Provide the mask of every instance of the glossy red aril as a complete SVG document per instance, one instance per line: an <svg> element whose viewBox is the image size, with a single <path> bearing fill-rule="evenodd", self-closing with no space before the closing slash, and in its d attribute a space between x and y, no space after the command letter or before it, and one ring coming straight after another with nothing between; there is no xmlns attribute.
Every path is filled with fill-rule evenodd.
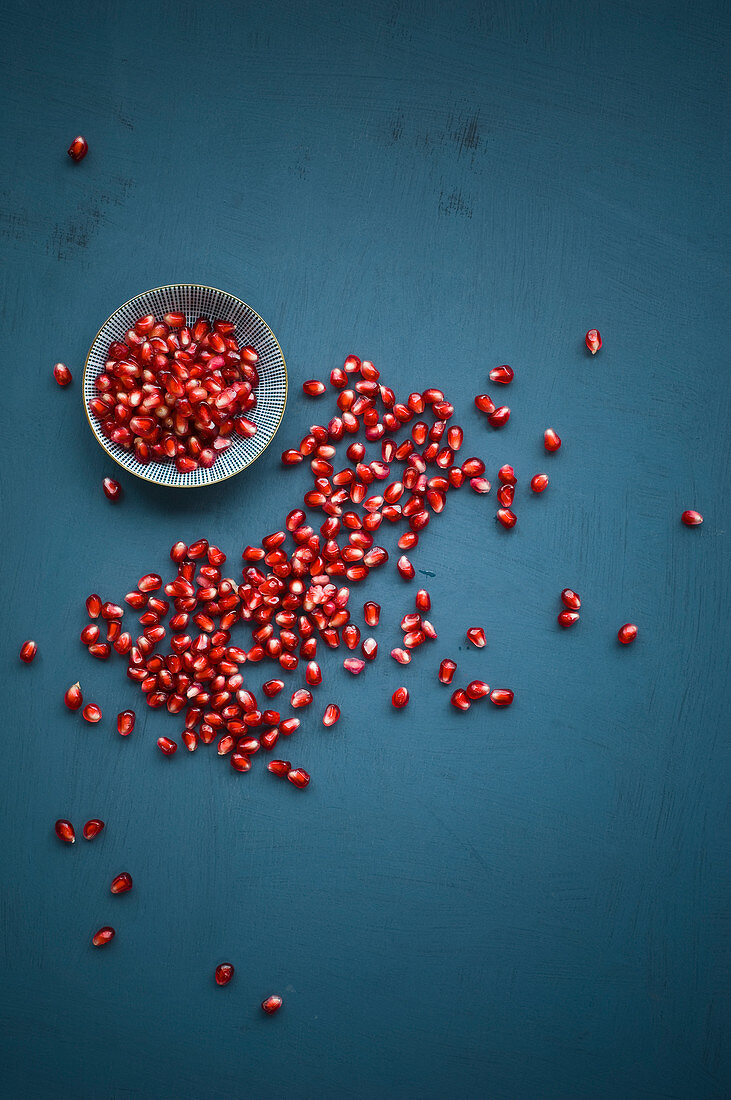
<svg viewBox="0 0 731 1100"><path fill-rule="evenodd" d="M416 594L415 601L415 605L418 611L428 611L431 607L431 599L428 591L424 589L419 589Z"/></svg>
<svg viewBox="0 0 731 1100"><path fill-rule="evenodd" d="M456 663L450 659L443 659L440 664L439 669L439 679L442 684L451 684L455 672L457 667Z"/></svg>
<svg viewBox="0 0 731 1100"><path fill-rule="evenodd" d="M104 926L95 933L92 938L92 944L96 947L101 947L106 945L111 942L115 935L115 929L110 926Z"/></svg>
<svg viewBox="0 0 731 1100"><path fill-rule="evenodd" d="M367 625L371 627L378 625L380 617L381 606L373 601L367 601L364 605L364 618Z"/></svg>
<svg viewBox="0 0 731 1100"><path fill-rule="evenodd" d="M599 331L595 329L592 329L586 332L585 342L588 349L593 355L602 347L602 339Z"/></svg>
<svg viewBox="0 0 731 1100"><path fill-rule="evenodd" d="M329 704L325 710L322 721L324 726L329 727L337 723L340 717L341 713L340 707L336 704Z"/></svg>
<svg viewBox="0 0 731 1100"><path fill-rule="evenodd" d="M83 825L83 836L85 840L89 841L95 838L105 827L105 823L100 819L90 819Z"/></svg>
<svg viewBox="0 0 731 1100"><path fill-rule="evenodd" d="M491 369L489 374L490 380L497 383L504 384L508 384L514 379L514 371L509 365L502 365Z"/></svg>
<svg viewBox="0 0 731 1100"><path fill-rule="evenodd" d="M87 612L90 617L95 619L99 617L102 607L102 599L96 594L90 594L86 600L86 606Z"/></svg>
<svg viewBox="0 0 731 1100"><path fill-rule="evenodd" d="M62 387L68 386L72 380L72 375L70 369L64 364L59 362L55 364L53 371L54 377L58 385Z"/></svg>
<svg viewBox="0 0 731 1100"><path fill-rule="evenodd" d="M475 493L482 494L488 494L491 490L491 483L487 478L481 477L474 477L470 479L470 486Z"/></svg>
<svg viewBox="0 0 731 1100"><path fill-rule="evenodd" d="M307 665L305 671L305 678L307 683L311 686L316 686L322 683L322 673L319 664L315 661L310 661Z"/></svg>
<svg viewBox="0 0 731 1100"><path fill-rule="evenodd" d="M515 485L517 481L513 467L510 465L503 465L498 472L498 477L501 483Z"/></svg>
<svg viewBox="0 0 731 1100"><path fill-rule="evenodd" d="M391 650L391 657L399 663L403 665L410 663L411 659L411 653L405 649L397 647Z"/></svg>
<svg viewBox="0 0 731 1100"><path fill-rule="evenodd" d="M632 643L636 639L638 631L637 626L631 623L626 623L618 630L618 639L622 645L626 645Z"/></svg>
<svg viewBox="0 0 731 1100"><path fill-rule="evenodd" d="M451 704L457 709L464 711L470 709L471 702L465 691L462 689L457 689L452 694L450 700Z"/></svg>
<svg viewBox="0 0 731 1100"><path fill-rule="evenodd" d="M357 658L348 658L343 661L343 667L352 674L355 675L359 674L365 668L365 661Z"/></svg>
<svg viewBox="0 0 731 1100"><path fill-rule="evenodd" d="M120 894L128 891L132 889L133 883L132 876L126 872L122 872L113 879L110 886L110 890L112 894Z"/></svg>
<svg viewBox="0 0 731 1100"><path fill-rule="evenodd" d="M372 661L376 658L378 650L378 644L376 640L372 638L366 638L361 645L361 650L365 658Z"/></svg>
<svg viewBox="0 0 731 1100"><path fill-rule="evenodd" d="M474 402L477 409L489 416L495 411L496 407L494 402L488 394L475 395Z"/></svg>
<svg viewBox="0 0 731 1100"><path fill-rule="evenodd" d="M487 416L488 422L495 428L500 428L506 424L510 417L510 408L506 406L500 406Z"/></svg>
<svg viewBox="0 0 731 1100"><path fill-rule="evenodd" d="M313 699L312 693L306 689L298 689L292 694L291 701L292 707L296 709L308 706L312 703Z"/></svg>
<svg viewBox="0 0 731 1100"><path fill-rule="evenodd" d="M122 736L127 736L132 733L135 725L136 716L134 710L127 709L119 713L117 719L117 725L118 733Z"/></svg>
<svg viewBox="0 0 731 1100"><path fill-rule="evenodd" d="M302 387L303 391L306 396L315 397L320 396L326 392L326 387L324 383L318 380L309 380L304 382Z"/></svg>
<svg viewBox="0 0 731 1100"><path fill-rule="evenodd" d="M483 628L479 627L472 627L467 630L466 635L467 639L477 648L483 648L486 644L486 636Z"/></svg>
<svg viewBox="0 0 731 1100"><path fill-rule="evenodd" d="M580 617L578 611L562 610L558 615L557 620L560 626L564 628L568 628L572 626L577 622L578 622Z"/></svg>
<svg viewBox="0 0 731 1100"><path fill-rule="evenodd" d="M392 705L396 708L403 708L409 703L409 692L404 686L396 688L392 695Z"/></svg>
<svg viewBox="0 0 731 1100"><path fill-rule="evenodd" d="M90 703L83 708L82 715L87 722L94 723L98 723L102 716L101 708L97 704Z"/></svg>
<svg viewBox="0 0 731 1100"><path fill-rule="evenodd" d="M122 497L122 488L119 482L114 479L106 476L103 480L103 490L106 497L113 502L117 502Z"/></svg>
<svg viewBox="0 0 731 1100"><path fill-rule="evenodd" d="M544 446L546 451L551 452L557 451L561 446L561 440L557 433L551 428L544 430Z"/></svg>
<svg viewBox="0 0 731 1100"><path fill-rule="evenodd" d="M508 689L493 689L490 695L490 700L494 705L502 707L511 705L514 698L514 694L512 690Z"/></svg>
<svg viewBox="0 0 731 1100"><path fill-rule="evenodd" d="M73 710L78 710L81 706L83 702L83 697L79 682L77 682L67 689L64 696L64 702L68 709Z"/></svg>
<svg viewBox="0 0 731 1100"><path fill-rule="evenodd" d="M409 580L413 579L415 575L415 569L413 565L406 555L403 555L398 559L397 566L398 571L403 578Z"/></svg>
<svg viewBox="0 0 731 1100"><path fill-rule="evenodd" d="M83 136L77 136L72 141L67 151L69 157L76 162L83 160L88 151L88 144L86 140Z"/></svg>
<svg viewBox="0 0 731 1100"><path fill-rule="evenodd" d="M67 843L75 843L75 833L72 823L64 819L58 819L55 824L55 832L58 838Z"/></svg>
<svg viewBox="0 0 731 1100"><path fill-rule="evenodd" d="M234 975L234 966L231 964L219 964L215 970L215 981L220 986L225 986L231 981Z"/></svg>
<svg viewBox="0 0 731 1100"><path fill-rule="evenodd" d="M310 783L310 776L304 769L299 768L288 771L287 778L296 788L303 789Z"/></svg>
<svg viewBox="0 0 731 1100"><path fill-rule="evenodd" d="M25 663L31 663L35 658L37 651L37 644L31 640L27 640L21 646L19 655L21 660Z"/></svg>
<svg viewBox="0 0 731 1100"><path fill-rule="evenodd" d="M470 700L475 701L483 698L488 695L490 691L490 686L483 680L477 679L470 682L465 689L466 694Z"/></svg>
<svg viewBox="0 0 731 1100"><path fill-rule="evenodd" d="M515 493L515 489L514 485L508 484L502 484L499 488L497 494L498 501L501 507L508 508L512 505Z"/></svg>
<svg viewBox="0 0 731 1100"><path fill-rule="evenodd" d="M248 772L251 768L251 761L249 755L238 751L231 754L230 760L231 766L237 771L241 773Z"/></svg>
<svg viewBox="0 0 731 1100"><path fill-rule="evenodd" d="M699 512L692 510L687 510L682 513L681 518L682 523L687 526L700 526L703 522L703 517Z"/></svg>
<svg viewBox="0 0 731 1100"><path fill-rule="evenodd" d="M163 736L157 739L157 744L161 751L166 755L173 755L177 750L177 743L169 738Z"/></svg>
<svg viewBox="0 0 731 1100"><path fill-rule="evenodd" d="M509 529L514 527L517 521L516 515L508 508L500 508L496 513L496 518L505 528Z"/></svg>
<svg viewBox="0 0 731 1100"><path fill-rule="evenodd" d="M568 588L565 588L560 595L562 602L567 609L576 611L580 609L581 605L581 600L579 595L574 591Z"/></svg>
<svg viewBox="0 0 731 1100"><path fill-rule="evenodd" d="M281 996L274 994L269 996L261 1002L261 1007L264 1012L269 1015L275 1014L281 1007L283 1002ZM346 359L346 370L347 368L347 361Z"/></svg>
<svg viewBox="0 0 731 1100"><path fill-rule="evenodd" d="M548 485L549 481L548 475L542 473L533 476L530 483L530 487L534 493L542 493Z"/></svg>
<svg viewBox="0 0 731 1100"><path fill-rule="evenodd" d="M276 760L271 760L267 765L267 769L273 774L279 777L286 777L292 769L291 762L278 759Z"/></svg>

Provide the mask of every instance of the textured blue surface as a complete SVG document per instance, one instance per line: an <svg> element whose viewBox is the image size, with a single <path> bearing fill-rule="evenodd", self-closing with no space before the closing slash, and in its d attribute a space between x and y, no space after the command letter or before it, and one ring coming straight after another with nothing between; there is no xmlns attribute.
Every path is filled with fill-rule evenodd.
<svg viewBox="0 0 731 1100"><path fill-rule="evenodd" d="M728 559L727 143L726 6L716 3L397 3L104 3L2 4L7 86L2 142L3 620L2 1042L7 1097L262 1097L718 1098L728 1093L727 1017ZM430 587L439 639L402 671L387 655L414 594L389 565L353 598L382 602L381 658L355 682L331 659L317 703L341 702L342 722L327 732L314 714L287 749L314 777L303 793L257 769L240 777L211 751L162 759L154 738L179 731L170 717L144 710L121 667L91 661L77 643L86 593L122 596L145 570L164 566L171 542L205 534L237 561L242 546L275 528L306 485L304 470L281 474L278 457L322 412L297 391L302 379L324 374L350 351L372 358L398 392L443 384L466 431L465 451L518 470L517 529L494 528L495 498L456 493L413 554ZM287 357L293 394L278 440L249 472L208 492L174 493L126 479L124 503L111 507L99 485L112 470L82 416L80 370L96 329L115 307L146 287L191 279L239 294L273 326ZM434 674L444 654L459 660L458 677L514 687L515 706L454 713ZM471 405L494 364L514 365L509 427L492 434ZM63 848L51 834L54 819L99 816L108 828L94 844ZM61 693L76 678L105 711L95 729L63 710ZM568 583L584 596L581 624L564 634L555 626L559 591ZM112 732L115 712L132 704L141 717L128 741ZM119 928L114 945L97 953L87 945L93 929L109 921ZM133 873L134 892L111 899L107 883L121 869ZM286 997L279 1017L262 1019L257 1003L275 989ZM75 166L64 152L78 131L90 142L88 159ZM550 423L565 440L561 453L545 457L540 436ZM50 369L59 358L75 370L74 386L58 390ZM223 959L237 965L235 982L218 990L211 971ZM529 476L546 468L552 481L542 499L525 493ZM463 630L483 623L490 647L467 651ZM640 625L637 644L619 648L615 631L628 618ZM411 688L411 707L396 714L387 700L401 681ZM584 352L583 332L598 325L605 343L595 360ZM17 647L29 635L40 645L34 666L20 666ZM699 531L679 525L686 506L706 515Z"/></svg>

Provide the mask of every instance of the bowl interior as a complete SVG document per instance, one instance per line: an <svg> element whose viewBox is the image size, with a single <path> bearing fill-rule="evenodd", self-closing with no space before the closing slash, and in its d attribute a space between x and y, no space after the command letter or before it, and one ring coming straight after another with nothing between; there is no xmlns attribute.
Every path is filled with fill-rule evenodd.
<svg viewBox="0 0 731 1100"><path fill-rule="evenodd" d="M274 334L258 314L245 303L232 295L217 289L193 284L175 284L144 292L117 309L101 328L91 347L84 370L83 393L87 417L97 439L110 456L127 471L148 481L173 487L194 487L219 482L240 472L257 459L274 436L281 422L287 399L287 372L283 354ZM160 318L165 312L183 312L189 325L200 317L233 322L240 346L251 344L259 353L257 399L256 407L246 415L257 424L257 433L251 439L232 434L230 448L220 455L212 468L196 470L189 474L180 474L173 462L141 464L133 454L101 434L99 423L89 408L89 402L96 395L95 380L104 368L110 343L115 340L122 340L137 318L150 313Z"/></svg>

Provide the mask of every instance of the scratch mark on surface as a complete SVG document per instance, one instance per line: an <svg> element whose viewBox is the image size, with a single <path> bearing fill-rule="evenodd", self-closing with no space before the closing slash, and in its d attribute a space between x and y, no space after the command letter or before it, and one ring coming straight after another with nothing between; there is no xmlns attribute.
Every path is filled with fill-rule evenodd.
<svg viewBox="0 0 731 1100"><path fill-rule="evenodd" d="M453 215L472 219L473 211L471 204L464 199L460 190L455 189L447 196L441 190L439 200L439 214L443 216L448 216Z"/></svg>

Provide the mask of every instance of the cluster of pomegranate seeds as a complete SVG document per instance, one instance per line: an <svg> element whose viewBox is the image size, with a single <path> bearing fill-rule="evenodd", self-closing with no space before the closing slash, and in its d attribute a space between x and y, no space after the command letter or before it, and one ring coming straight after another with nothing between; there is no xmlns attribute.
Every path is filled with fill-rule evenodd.
<svg viewBox="0 0 731 1100"><path fill-rule="evenodd" d="M59 386L64 387L68 386L72 380L72 375L70 369L64 364L59 362L55 364L53 371L54 377Z"/></svg>
<svg viewBox="0 0 731 1100"><path fill-rule="evenodd" d="M21 662L22 661L29 664L33 662L37 652L37 644L31 640L26 640L21 646L19 654Z"/></svg>
<svg viewBox="0 0 731 1100"><path fill-rule="evenodd" d="M561 627L566 628L573 626L580 618L579 611L581 604L581 600L577 593L567 588L561 591L561 598L564 608L558 615L558 622Z"/></svg>
<svg viewBox="0 0 731 1100"><path fill-rule="evenodd" d="M586 333L585 342L588 349L594 356L602 346L602 339L599 331L595 329L591 329Z"/></svg>
<svg viewBox="0 0 731 1100"><path fill-rule="evenodd" d="M78 162L84 159L88 151L88 144L86 140L83 136L77 136L72 141L67 151L68 154L71 159Z"/></svg>
<svg viewBox="0 0 731 1100"><path fill-rule="evenodd" d="M112 441L132 452L141 464L173 461L180 474L214 466L218 456L230 446L232 433L251 438L258 429L248 415L256 406L258 352L252 347L239 348L232 322L199 318L188 328L183 313L166 313L161 321L151 315L139 318L121 341L111 342L105 367L94 383L98 394L90 402L91 411L100 423L102 432Z"/></svg>

